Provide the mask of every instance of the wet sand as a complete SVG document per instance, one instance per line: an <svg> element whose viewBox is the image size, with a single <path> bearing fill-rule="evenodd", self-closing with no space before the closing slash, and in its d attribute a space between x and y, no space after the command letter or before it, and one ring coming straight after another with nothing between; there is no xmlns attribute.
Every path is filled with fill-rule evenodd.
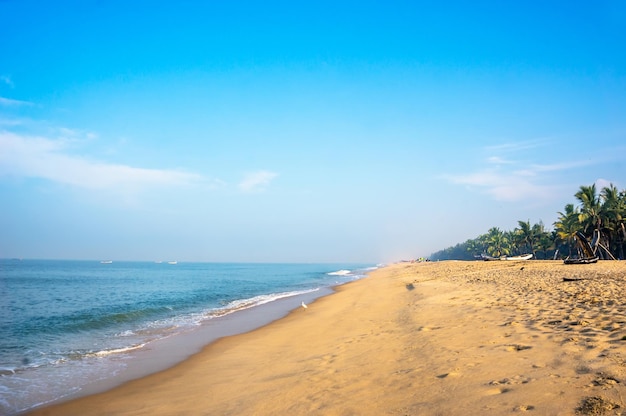
<svg viewBox="0 0 626 416"><path fill-rule="evenodd" d="M529 412L536 415L626 414L626 262L606 261L591 265L566 265L557 261L401 263L371 273L370 277L339 287L337 293L314 301L307 309L298 308L284 318L252 332L220 339L189 359L171 369L132 381L112 390L30 412L35 415L288 415L384 415L513 414Z"/></svg>

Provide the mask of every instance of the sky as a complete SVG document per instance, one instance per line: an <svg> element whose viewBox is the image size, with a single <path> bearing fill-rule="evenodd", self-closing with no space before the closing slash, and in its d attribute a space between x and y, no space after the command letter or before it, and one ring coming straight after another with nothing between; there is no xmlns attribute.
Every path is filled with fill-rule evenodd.
<svg viewBox="0 0 626 416"><path fill-rule="evenodd" d="M582 184L626 188L626 3L619 1L357 1L139 1L97 0L66 1L0 0L0 258L273 262L387 262L420 257L481 235L493 226L512 231L520 221L541 222L549 229Z"/></svg>

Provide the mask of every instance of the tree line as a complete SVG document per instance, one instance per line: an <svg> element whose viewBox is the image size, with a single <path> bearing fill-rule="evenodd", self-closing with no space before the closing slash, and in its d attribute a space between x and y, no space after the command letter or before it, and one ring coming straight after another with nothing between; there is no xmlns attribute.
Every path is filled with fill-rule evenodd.
<svg viewBox="0 0 626 416"><path fill-rule="evenodd" d="M602 257L607 258L624 259L626 240L626 190L619 191L612 183L598 192L595 184L588 186L581 186L574 195L578 203L566 204L563 211L558 211L558 218L552 230L547 230L542 222L532 224L528 221L518 221L518 227L508 232L492 226L485 234L434 253L430 256L430 260L470 260L483 253L493 257L532 253L534 259L547 259L571 257L576 255L576 235L578 231L591 240L595 232L605 250Z"/></svg>

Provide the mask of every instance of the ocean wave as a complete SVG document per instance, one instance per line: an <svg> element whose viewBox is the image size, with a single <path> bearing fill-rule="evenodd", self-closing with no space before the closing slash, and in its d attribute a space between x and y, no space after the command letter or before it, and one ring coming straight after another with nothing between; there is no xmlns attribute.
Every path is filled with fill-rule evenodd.
<svg viewBox="0 0 626 416"><path fill-rule="evenodd" d="M383 264L378 264L378 265L370 267L368 267L362 270L369 271L373 271L383 267L385 267L385 265Z"/></svg>
<svg viewBox="0 0 626 416"><path fill-rule="evenodd" d="M281 299L301 295L318 291L319 288L298 291L282 292L256 296L251 298L232 301L228 303L225 307L211 310L210 315L213 317L217 317L227 315L242 310L258 306Z"/></svg>
<svg viewBox="0 0 626 416"><path fill-rule="evenodd" d="M147 343L141 343L143 344L134 345L126 347L107 349L100 351L88 353L84 356L91 357L103 357L112 355L116 354L125 353L140 349L144 347Z"/></svg>
<svg viewBox="0 0 626 416"><path fill-rule="evenodd" d="M318 288L304 290L273 293L260 295L248 298L234 300L226 303L222 306L218 307L213 307L195 312L183 313L160 319L145 322L139 327L132 330L127 330L116 334L117 337L139 337L148 341L172 335L182 330L201 325L208 320L227 315L239 311L255 307L281 299L313 292L318 291Z"/></svg>
<svg viewBox="0 0 626 416"><path fill-rule="evenodd" d="M347 276L352 274L352 271L344 269L341 270L327 273L327 275L334 276Z"/></svg>

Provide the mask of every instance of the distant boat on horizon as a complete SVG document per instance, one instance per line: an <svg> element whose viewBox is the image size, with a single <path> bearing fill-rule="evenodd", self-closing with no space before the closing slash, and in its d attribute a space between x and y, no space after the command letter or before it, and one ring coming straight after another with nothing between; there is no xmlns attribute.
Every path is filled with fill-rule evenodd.
<svg viewBox="0 0 626 416"><path fill-rule="evenodd" d="M175 261L168 261L168 264L173 265L175 265L179 262Z"/></svg>
<svg viewBox="0 0 626 416"><path fill-rule="evenodd" d="M99 263L103 264L111 264L114 262L111 260L104 260Z"/></svg>

